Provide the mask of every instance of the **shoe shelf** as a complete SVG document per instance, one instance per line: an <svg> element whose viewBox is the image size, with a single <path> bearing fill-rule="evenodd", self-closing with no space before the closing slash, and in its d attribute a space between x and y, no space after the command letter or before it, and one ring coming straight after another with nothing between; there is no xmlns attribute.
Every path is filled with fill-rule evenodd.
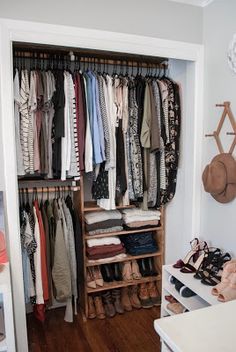
<svg viewBox="0 0 236 352"><path fill-rule="evenodd" d="M87 201L89 202L84 202L84 212L97 211L104 211L104 209L100 207L95 203L97 202L91 201ZM136 206L131 204L132 205L128 205L124 206L122 205L120 206L116 206L116 209L122 209L133 208Z"/></svg>
<svg viewBox="0 0 236 352"><path fill-rule="evenodd" d="M131 261L132 260L141 259L151 257L156 257L161 256L161 252L159 251L157 252L152 253L137 255L136 256L130 255L126 255L126 257L124 258L118 258L111 261L106 260L108 259L100 260L98 261L100 262L92 262L90 263L87 259L86 264L87 267L92 266L100 265L105 264L109 264L119 262Z"/></svg>
<svg viewBox="0 0 236 352"><path fill-rule="evenodd" d="M194 274L188 274L182 273L179 269L173 268L172 264L164 267L165 272L169 274L170 275L172 275L186 286L190 288L192 291L209 305L213 305L221 303L217 300L217 298L211 294L212 287L202 284L201 281L194 278Z"/></svg>
<svg viewBox="0 0 236 352"><path fill-rule="evenodd" d="M150 232L155 231L162 231L162 227L160 226L161 227L156 227L144 229L134 230L124 230L117 232L103 233L95 235L91 235L85 234L85 239L88 240L88 239L101 238L115 236L120 235L118 236L124 235L140 233Z"/></svg>
<svg viewBox="0 0 236 352"><path fill-rule="evenodd" d="M125 230L94 235L87 235L85 227L85 213L95 211L103 211L105 210L96 205L96 202L92 201L86 201L85 196L90 198L90 194L85 189L84 180L84 176L82 173L80 180L80 188L79 192L76 192L76 207L80 215L80 219L82 227L82 235L81 252L80 268L82 280L80 282L80 305L84 321L86 321L88 317L88 306L89 296L94 293L109 290L116 289L148 283L155 282L158 292L161 293L162 277L162 266L164 262L165 234L164 212L164 208L161 208L161 217L160 226L143 229L133 230ZM152 231L158 245L158 250L153 253L142 254L133 256L128 254L125 258L119 258L111 260L107 259L89 262L86 256L86 241L89 239L101 238L115 236L124 236L130 234L143 233ZM86 284L87 280L87 268L104 264L109 264L130 261L140 259L148 258L153 257L154 266L158 273L157 276L142 277L140 280L113 282L108 283L104 282L104 287L97 287L96 289L88 288ZM127 206L117 206L116 209L136 208L135 203Z"/></svg>
<svg viewBox="0 0 236 352"><path fill-rule="evenodd" d="M106 291L104 290L109 290L117 288L125 287L145 283L159 281L161 280L161 275L156 275L158 276L143 277L140 279L138 279L130 281L120 281L108 282L104 282L104 285L101 287L96 287L96 289L90 288L87 287L87 293L91 294L97 292Z"/></svg>
<svg viewBox="0 0 236 352"><path fill-rule="evenodd" d="M176 290L174 285L166 283L164 289L166 292L166 294L170 294L171 295L180 303L186 308L191 311L194 310L198 309L203 308L210 305L198 296L195 296L187 298L181 296L177 290Z"/></svg>

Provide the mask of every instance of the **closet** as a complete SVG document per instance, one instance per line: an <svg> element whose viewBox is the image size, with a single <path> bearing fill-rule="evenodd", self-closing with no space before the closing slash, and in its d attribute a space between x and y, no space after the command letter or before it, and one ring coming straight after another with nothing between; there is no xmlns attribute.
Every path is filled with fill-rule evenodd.
<svg viewBox="0 0 236 352"><path fill-rule="evenodd" d="M155 187L154 191L148 195L151 199L144 200L143 187L145 182L140 176L145 174L144 165L144 159L148 156L143 152L137 151L141 144L134 139L133 144L129 141L133 148L133 155L136 159L130 159L129 163L133 165L132 175L128 175L123 157L127 151L125 141L116 140L113 144L116 149L117 158L115 162L118 182L113 190L117 194L113 195L112 202L108 202L109 197L98 195L105 190L100 188L106 179L106 191L110 189L109 183L112 179L105 168L104 163L109 155L103 155L100 141L94 132L95 125L90 126L91 130L90 142L81 142L78 126L78 118L74 112L68 111L76 117L71 126L64 126L64 132L71 136L67 141L67 158L69 149L71 153L69 160L62 156L64 150L61 145L56 145L57 141L55 137L59 136L64 138L57 125L52 126L53 113L50 111L51 105L42 112L47 114L51 126L44 126L39 116L40 127L34 136L37 140L37 161L31 159L29 154L27 170L22 172L21 162L25 163L24 149L18 159L18 179L20 194L20 202L24 203L24 198L32 193L33 201L38 199L43 201L70 195L73 200L74 207L80 219L81 233L78 239L77 266L77 275L79 294L79 305L83 312L85 318L88 318L88 298L100 292L150 282L154 282L161 296L161 272L164 261L165 243L165 204L175 195L176 175L178 166L180 123L180 104L178 92L173 89L174 85L169 87L172 92L163 107L162 116L158 116L158 121L163 123L161 127L161 139L157 143L165 143L170 148L169 155L162 154L156 159L148 160L147 167L152 163L157 169L154 179L149 184ZM13 48L14 54L14 65L21 73L25 72L29 80L32 72L67 72L69 79L66 84L76 75L80 79L85 77L87 72L95 72L104 79L103 83L111 80L110 88L117 84L117 97L123 92L118 89L124 86L126 81L128 103L127 110L130 118L139 113L136 104L138 93L131 89L136 77L140 78L139 84L146 80L164 82L168 76L168 60L164 58L159 58L136 55L71 48L52 47L19 43L15 43ZM134 234L145 234L151 236L157 247L155 251L135 255L127 253L123 259L117 258L110 263L121 263L148 258L153 258L154 267L156 271L155 275L127 281L123 280L106 283L101 287L87 288L87 268L103 265L110 262L105 257L98 262L90 262L87 258L87 240L105 238L116 236L121 238L122 246L127 247L124 238ZM122 217L126 217L125 209L135 209L141 205L146 212L150 205L153 210L160 209L158 221L152 227L145 224L143 228L125 228L88 234L86 219L87 214L118 209L123 212ZM41 96L48 94L51 100L56 89L56 85L62 77L58 75L55 80L46 80L47 91L39 94ZM93 115L97 101L85 107L82 101L78 99L78 107L74 98L69 95L68 99L72 99L72 109L92 109L86 114ZM58 117L60 119L61 97L58 93L57 100L52 103ZM112 140L104 128L104 139L108 146L105 150L107 154L112 151L111 144ZM130 180L137 194L124 197ZM138 138L141 139L142 123L138 126L138 115L137 120L130 128L139 128ZM144 168L137 174L134 180L135 168L138 163ZM168 138L174 136L173 143L163 141L168 129ZM165 121L165 114L168 109L173 121ZM163 163L169 163L170 169L164 168L164 178L161 174ZM24 126L22 127L23 135L19 137L22 148L24 148ZM165 177L170 181L167 187L160 184L161 180L165 183ZM39 92L40 86L37 76L34 81ZM119 121L115 121L117 136L119 133ZM161 149L162 145L154 146L155 142L153 137L153 148ZM116 108L118 112L123 108L117 102ZM34 104L41 104L36 95ZM92 164L94 160L96 165L101 165L97 170ZM54 139L54 144L50 145L52 134ZM123 183L125 177L126 184L121 192ZM25 113L21 106L21 116ZM109 131L114 126L107 126ZM86 136L85 125L83 135ZM92 122L87 120L87 126ZM54 303L51 308L58 306ZM144 95L144 88L140 93ZM142 189L139 195L138 188ZM120 137L124 138L121 131ZM104 123L100 117L100 123ZM93 154L90 153L93 146ZM91 199L97 199L97 203ZM35 119L37 126L37 115Z"/></svg>

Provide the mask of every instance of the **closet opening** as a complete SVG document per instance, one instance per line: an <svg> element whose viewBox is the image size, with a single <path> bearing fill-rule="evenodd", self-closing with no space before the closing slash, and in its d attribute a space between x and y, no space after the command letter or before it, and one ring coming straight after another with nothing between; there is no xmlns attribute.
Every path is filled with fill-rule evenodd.
<svg viewBox="0 0 236 352"><path fill-rule="evenodd" d="M47 201L51 208L55 199L63 199L61 207L67 213L68 209L73 212L66 216L73 221L61 218L62 226L68 223L74 228L74 250L73 259L77 264L76 271L71 268L71 290L74 302L71 298L71 294L61 299L56 291L56 273L53 269L53 264L48 257L45 249L44 262L44 270L48 277L48 284L46 300L51 303L47 305L51 309L66 305L65 321L73 321L73 313L77 313L76 300L78 295L78 306L81 310L84 318L89 318L89 306L92 295L96 292L102 293L108 290L120 290L127 287L133 287L129 280L125 281L122 277L110 283L109 273L104 269L105 274L101 276L104 282L103 286L97 285L96 289L88 285L89 276L94 267L110 263L103 258L100 263L87 258L88 254L92 258L99 258L94 254L86 250L86 243L95 235L94 239L107 238L113 233L121 238L122 246L130 245L122 239L138 233L145 235L148 231L152 237L143 240L148 241L154 241L155 250L146 254L132 253L141 275L136 284L155 283L160 299L161 285L161 270L165 260L166 243L168 245L167 260L181 256L182 247L180 243L182 234L180 229L184 221L182 210L186 195L185 185L186 167L188 156L185 152L185 146L191 137L186 130L192 122L185 119L188 108L186 102L188 98L188 106L193 100L193 94L186 91L187 83L187 73L192 63L183 60L171 59L164 57L155 57L143 55L130 54L80 48L43 45L18 42L13 42L13 57L14 75L18 69L19 78L19 94L22 98L25 88L20 91L27 78L29 87L28 92L32 99L30 109L34 105L41 104L40 99L46 97L55 104L59 103L57 109L61 109L60 103L53 101L53 96L57 88L55 79L48 78L48 72L68 72L72 80L68 80L66 84L73 82L75 88L75 76L83 77L83 73L94 72L104 78L101 84L107 84L111 78L110 90L121 87L127 86L127 98L134 80L138 78L143 82L155 80L164 82L170 78L177 82L180 90L181 102L172 101L176 107L176 111L181 107L181 131L178 141L178 146L180 154L180 158L178 167L177 186L174 197L166 207L155 198L150 211L161 211L158 213L152 214L156 220L149 220L152 225L145 223L144 227L139 229L125 228L120 225L108 227L106 231L98 232L96 227L87 225L93 224L88 214L95 216L104 210L108 211L131 210L142 204L141 197L137 196L127 200L122 199L124 195L118 197L114 196L115 204L100 201L100 209L94 199L100 199L98 193L105 191L99 187L104 184L104 176L109 183L106 169L94 168L92 164L94 158L97 158L97 164L102 164L103 160L99 162L100 155L91 154L90 146L97 147L92 138L87 140L87 159L85 154L86 150L82 146L83 160L76 156L80 148L80 140L78 135L78 145L74 144L74 170L70 166L62 173L62 165L58 165L58 161L61 157L61 145L54 150L55 145L48 146L47 131L48 125L43 126L42 116L37 116L36 108L33 122L34 132L33 137L37 142L37 150L33 149L39 159L36 163L32 160L34 166L30 165L30 154L28 162L28 170L33 166L33 171L22 172L18 175L19 197L19 205L23 207L34 204L39 204L42 210ZM28 312L32 311L33 304L36 317L43 320L45 316L45 306L42 307L44 299L37 302L37 298L30 297L30 287L28 287ZM55 125L53 121L55 111L46 111L40 108L50 121L50 139L55 137ZM112 262L120 265L127 262L131 257L122 258L123 250L123 246L118 259ZM74 126L66 126L70 130L77 129L76 133L80 134L78 126L78 117L75 112ZM149 262L149 276L142 272L142 265ZM78 106L72 97L72 109L80 109L79 105L84 103L78 99ZM133 106L127 105L127 113L132 115L132 109L136 108L135 103ZM31 95L31 81L35 86L35 96ZM36 207L34 216L43 220L43 215L37 215L38 208ZM120 165L126 165L119 159L118 170L124 171ZM87 120L84 126L84 138L86 135L86 127L91 121ZM122 157L125 152L123 147L117 155ZM119 174L120 180L119 189L122 187L122 172ZM117 214L112 219L113 223L120 219ZM98 101L92 107L90 113L87 109L87 114L93 114L93 109ZM114 147L118 149L120 145L116 140ZM89 96L84 96L85 101L89 104ZM30 72L38 72L33 79ZM47 155L47 164L41 157ZM20 143L23 147L22 141L24 135L19 138ZM101 105L102 95L97 97ZM47 247L47 243L41 242L41 246ZM123 215L124 217L130 216L129 211ZM22 81L22 72L27 73ZM106 102L109 110L109 95ZM20 224L24 223L25 219L20 218ZM120 107L116 100L117 112ZM59 156L53 160L52 154ZM21 106L21 119L24 112ZM26 221L29 215L25 210ZM139 96L133 91L135 99ZM140 153L142 163L144 155ZM130 175L126 175L127 184ZM114 128L110 124L107 129ZM75 276L79 284L75 284ZM83 110L89 107L83 105ZM25 155L22 155L23 165ZM172 238L177 231L177 237ZM22 255L28 255L23 250ZM119 267L114 265L114 271ZM49 110L53 107L49 103ZM179 135L180 131L173 131ZM52 256L49 249L48 256ZM118 94L124 92L117 90ZM97 280L102 280L100 275ZM155 182L159 182L156 176ZM134 214L135 220L138 214ZM28 261L28 267L32 263ZM157 300L155 305L161 302ZM82 91L88 94L87 90ZM58 96L59 101L62 96ZM137 126L141 131L141 126ZM31 280L35 280L34 275ZM47 75L43 76L46 71Z"/></svg>

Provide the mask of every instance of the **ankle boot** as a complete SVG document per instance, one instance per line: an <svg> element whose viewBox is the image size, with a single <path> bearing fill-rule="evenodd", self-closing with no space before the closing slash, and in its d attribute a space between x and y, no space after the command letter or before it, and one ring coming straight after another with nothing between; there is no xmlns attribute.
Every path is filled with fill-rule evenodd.
<svg viewBox="0 0 236 352"><path fill-rule="evenodd" d="M89 295L88 298L88 318L90 319L94 319L96 316L95 308L94 304L93 297Z"/></svg>
<svg viewBox="0 0 236 352"><path fill-rule="evenodd" d="M158 273L157 272L155 268L154 263L153 257L148 257L150 258L146 258L146 267L148 272L148 276L157 276Z"/></svg>
<svg viewBox="0 0 236 352"><path fill-rule="evenodd" d="M94 266L96 267L92 267L92 270L93 276L95 280L96 285L102 287L103 287L103 280L101 272L99 266Z"/></svg>
<svg viewBox="0 0 236 352"><path fill-rule="evenodd" d="M126 263L125 261L123 267L122 272L122 276L124 281L128 281L128 282L133 280L132 273L131 264L128 260Z"/></svg>
<svg viewBox="0 0 236 352"><path fill-rule="evenodd" d="M140 280L142 276L139 270L139 267L136 260L132 260L131 266L132 268L132 275L133 279L138 280L139 278Z"/></svg>
<svg viewBox="0 0 236 352"><path fill-rule="evenodd" d="M94 299L95 309L96 311L96 315L98 319L105 319L105 313L102 301L102 298L99 296L95 296Z"/></svg>
<svg viewBox="0 0 236 352"><path fill-rule="evenodd" d="M124 313L124 309L121 303L121 294L120 289L113 289L112 292L112 296L116 312L120 314L123 314Z"/></svg>
<svg viewBox="0 0 236 352"><path fill-rule="evenodd" d="M151 301L154 304L152 305L159 306L160 304L160 296L159 296L155 282L150 282L148 283L147 284L147 288Z"/></svg>
<svg viewBox="0 0 236 352"><path fill-rule="evenodd" d="M121 289L121 303L125 311L132 311L132 307L128 293L128 287L125 287Z"/></svg>
<svg viewBox="0 0 236 352"><path fill-rule="evenodd" d="M139 298L141 302L141 304L143 308L150 308L154 305L153 304L150 298L149 293L147 289L147 287L145 283L141 284L140 283L139 290Z"/></svg>
<svg viewBox="0 0 236 352"><path fill-rule="evenodd" d="M111 282L113 281L113 277L110 265L108 264L103 264L105 265L101 265L101 273L104 281L107 282Z"/></svg>
<svg viewBox="0 0 236 352"><path fill-rule="evenodd" d="M139 261L138 259L138 263L141 275L144 277L150 276L149 275L149 271L147 269L144 259L140 259Z"/></svg>
<svg viewBox="0 0 236 352"><path fill-rule="evenodd" d="M123 280L121 271L120 267L120 263L114 263L112 266L113 276L115 281L121 281Z"/></svg>
<svg viewBox="0 0 236 352"><path fill-rule="evenodd" d="M115 306L114 308L112 297L110 291L107 292L102 295L104 305L105 313L107 317L114 317L116 313Z"/></svg>
<svg viewBox="0 0 236 352"><path fill-rule="evenodd" d="M87 274L86 279L87 287L92 288L96 289L94 288L96 288L96 283L94 278L93 275L91 268L87 268Z"/></svg>
<svg viewBox="0 0 236 352"><path fill-rule="evenodd" d="M137 293L138 291L138 287L136 286L130 286L129 289L129 296L131 304L133 308L140 309L141 307L141 303L139 299Z"/></svg>

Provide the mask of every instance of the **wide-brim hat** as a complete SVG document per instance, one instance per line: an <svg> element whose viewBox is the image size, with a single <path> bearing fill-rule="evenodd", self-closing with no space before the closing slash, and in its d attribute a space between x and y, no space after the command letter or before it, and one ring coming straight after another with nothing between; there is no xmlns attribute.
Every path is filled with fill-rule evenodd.
<svg viewBox="0 0 236 352"><path fill-rule="evenodd" d="M210 164L206 166L203 173L202 178L205 191L211 194L214 199L221 203L227 203L233 200L236 196L236 162L232 155L228 153L221 153L213 158Z"/></svg>

